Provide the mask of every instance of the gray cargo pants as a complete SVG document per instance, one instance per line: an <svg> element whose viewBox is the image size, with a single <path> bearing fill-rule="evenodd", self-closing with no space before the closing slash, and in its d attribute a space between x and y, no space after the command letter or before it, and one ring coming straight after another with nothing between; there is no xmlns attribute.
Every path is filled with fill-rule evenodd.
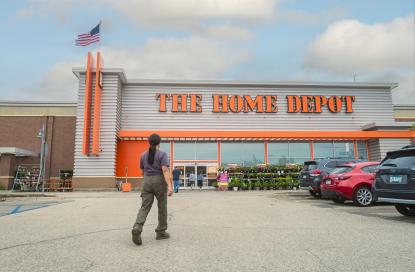
<svg viewBox="0 0 415 272"><path fill-rule="evenodd" d="M156 176L144 176L144 180L142 186L142 191L141 195L142 201L141 207L138 213L134 227L135 228L142 232L144 223L151 208L155 197L156 197L158 205L158 225L155 231L158 232L164 232L167 228L167 186L164 180L164 176L158 175Z"/></svg>

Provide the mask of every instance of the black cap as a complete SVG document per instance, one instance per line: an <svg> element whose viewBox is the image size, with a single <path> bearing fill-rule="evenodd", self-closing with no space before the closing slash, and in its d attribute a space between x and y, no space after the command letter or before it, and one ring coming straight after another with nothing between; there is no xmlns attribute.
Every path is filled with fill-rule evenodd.
<svg viewBox="0 0 415 272"><path fill-rule="evenodd" d="M161 137L157 134L153 134L149 136L148 140L151 146L159 145L161 141Z"/></svg>

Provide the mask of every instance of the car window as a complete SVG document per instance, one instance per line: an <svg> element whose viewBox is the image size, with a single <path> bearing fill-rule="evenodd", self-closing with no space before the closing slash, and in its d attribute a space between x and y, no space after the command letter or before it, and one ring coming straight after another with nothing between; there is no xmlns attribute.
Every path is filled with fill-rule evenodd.
<svg viewBox="0 0 415 272"><path fill-rule="evenodd" d="M377 167L377 165L369 165L371 166L362 167L361 169L363 172L370 173L375 173L375 171Z"/></svg>
<svg viewBox="0 0 415 272"><path fill-rule="evenodd" d="M353 167L351 166L339 166L335 168L331 173L332 174L341 174L349 172L353 170Z"/></svg>
<svg viewBox="0 0 415 272"><path fill-rule="evenodd" d="M315 161L311 161L309 162L305 162L304 164L303 171L309 171L317 169L318 167L317 163Z"/></svg>
<svg viewBox="0 0 415 272"><path fill-rule="evenodd" d="M352 163L354 163L354 161L350 160L340 160L342 161L338 161L337 164L340 165Z"/></svg>
<svg viewBox="0 0 415 272"><path fill-rule="evenodd" d="M385 159L382 163L381 165L383 166L387 166L403 168L408 168L415 169L415 156L414 154L402 153L396 153L398 154L393 154Z"/></svg>
<svg viewBox="0 0 415 272"><path fill-rule="evenodd" d="M335 168L337 164L337 161L330 161L324 165L326 166L324 167L329 168Z"/></svg>

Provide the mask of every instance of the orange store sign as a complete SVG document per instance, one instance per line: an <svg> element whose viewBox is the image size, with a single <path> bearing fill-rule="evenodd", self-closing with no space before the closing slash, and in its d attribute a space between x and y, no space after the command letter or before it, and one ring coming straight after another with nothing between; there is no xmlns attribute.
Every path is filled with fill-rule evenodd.
<svg viewBox="0 0 415 272"><path fill-rule="evenodd" d="M237 113L241 112L274 113L278 112L277 95L258 95L254 97L247 95L235 95L213 94L211 98L214 113L226 113L230 112ZM355 100L355 96L321 96L317 95L313 96L307 95L300 96L294 95L289 95L285 97L287 104L287 113L321 113L324 108L333 113L337 113L341 112L352 113ZM169 111L174 112L202 112L202 100L203 96L199 94L157 94L156 98L159 102L159 112L165 112Z"/></svg>

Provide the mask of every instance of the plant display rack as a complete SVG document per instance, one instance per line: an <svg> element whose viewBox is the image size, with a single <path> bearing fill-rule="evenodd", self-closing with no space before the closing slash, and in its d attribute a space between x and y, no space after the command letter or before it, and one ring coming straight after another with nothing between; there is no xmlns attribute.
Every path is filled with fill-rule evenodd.
<svg viewBox="0 0 415 272"><path fill-rule="evenodd" d="M18 165L15 176L13 184L12 190L31 191L35 191L39 189L40 177L40 170L39 165Z"/></svg>
<svg viewBox="0 0 415 272"><path fill-rule="evenodd" d="M297 189L299 186L299 175L303 165L293 164L291 165L282 166L274 165L262 165L250 167L220 168L219 171L228 171L230 179L229 187L236 187L240 190L266 190L289 189Z"/></svg>
<svg viewBox="0 0 415 272"><path fill-rule="evenodd" d="M50 178L45 184L45 189L48 191L62 191L60 192L69 191L73 191L73 187L72 182L73 171L71 170L60 170L59 178Z"/></svg>

